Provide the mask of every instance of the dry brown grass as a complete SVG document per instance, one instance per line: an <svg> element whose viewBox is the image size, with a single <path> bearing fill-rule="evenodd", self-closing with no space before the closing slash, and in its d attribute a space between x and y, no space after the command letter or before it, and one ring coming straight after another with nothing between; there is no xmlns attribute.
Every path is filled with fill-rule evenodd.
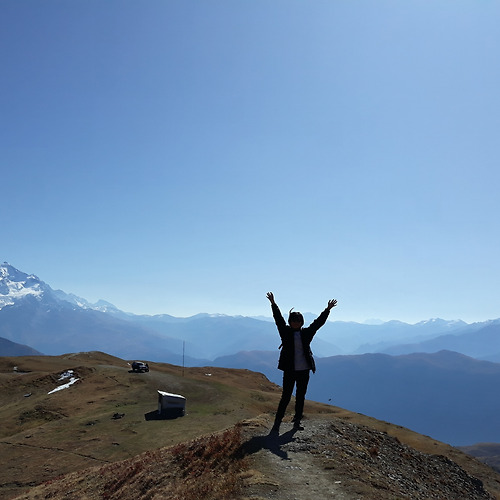
<svg viewBox="0 0 500 500"><path fill-rule="evenodd" d="M241 444L240 428L236 426L221 433L200 438L168 448L146 452L131 459L68 475L41 485L20 496L18 500L61 499L83 499L100 498L106 500L140 500L159 499L172 500L176 499L191 500L224 500L234 498L239 490L241 483L240 472L244 466L244 460L240 452Z"/></svg>

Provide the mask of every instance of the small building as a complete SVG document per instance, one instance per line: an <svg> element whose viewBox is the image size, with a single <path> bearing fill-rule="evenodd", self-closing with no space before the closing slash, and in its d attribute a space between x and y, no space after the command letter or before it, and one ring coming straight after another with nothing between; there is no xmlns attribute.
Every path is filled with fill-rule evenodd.
<svg viewBox="0 0 500 500"><path fill-rule="evenodd" d="M158 413L163 416L172 418L175 417L184 416L185 412L186 398L181 395L174 394L158 390Z"/></svg>

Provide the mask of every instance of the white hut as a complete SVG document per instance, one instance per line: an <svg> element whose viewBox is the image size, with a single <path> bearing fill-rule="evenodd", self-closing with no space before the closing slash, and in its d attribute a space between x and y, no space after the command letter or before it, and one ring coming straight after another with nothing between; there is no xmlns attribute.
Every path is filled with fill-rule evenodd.
<svg viewBox="0 0 500 500"><path fill-rule="evenodd" d="M174 394L158 390L158 413L165 416L177 417L178 416L184 416L185 412L186 398L181 395Z"/></svg>

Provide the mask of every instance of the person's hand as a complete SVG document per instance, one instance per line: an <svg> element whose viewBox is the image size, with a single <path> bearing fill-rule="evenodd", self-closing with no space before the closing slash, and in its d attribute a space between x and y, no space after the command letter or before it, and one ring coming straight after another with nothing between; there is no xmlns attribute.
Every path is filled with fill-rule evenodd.
<svg viewBox="0 0 500 500"><path fill-rule="evenodd" d="M337 305L337 300L335 299L333 299L328 301L327 309L330 310Z"/></svg>
<svg viewBox="0 0 500 500"><path fill-rule="evenodd" d="M272 303L270 304L275 304L274 296L272 292L268 292L266 295L266 296L269 300Z"/></svg>

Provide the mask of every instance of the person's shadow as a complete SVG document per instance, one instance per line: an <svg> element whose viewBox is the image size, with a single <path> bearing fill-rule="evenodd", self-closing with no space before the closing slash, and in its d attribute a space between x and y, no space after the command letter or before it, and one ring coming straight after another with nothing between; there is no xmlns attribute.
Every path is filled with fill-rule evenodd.
<svg viewBox="0 0 500 500"><path fill-rule="evenodd" d="M263 449L267 449L279 457L284 460L290 460L286 451L281 449L282 446L291 442L294 441L294 435L298 430L294 429L288 431L281 435L276 432L270 432L269 434L262 436L255 436L242 444L241 451L244 456L249 455L257 452Z"/></svg>

